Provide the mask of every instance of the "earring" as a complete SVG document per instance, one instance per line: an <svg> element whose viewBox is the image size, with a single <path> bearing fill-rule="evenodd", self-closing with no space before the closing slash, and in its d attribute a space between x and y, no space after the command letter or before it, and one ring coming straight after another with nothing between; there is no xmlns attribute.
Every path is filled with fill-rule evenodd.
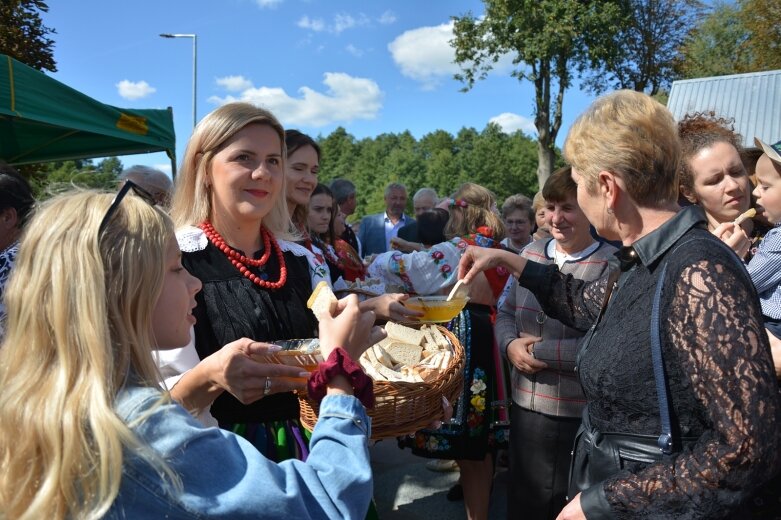
<svg viewBox="0 0 781 520"><path fill-rule="evenodd" d="M614 212L612 208L609 207L606 209L607 213L612 215Z"/></svg>

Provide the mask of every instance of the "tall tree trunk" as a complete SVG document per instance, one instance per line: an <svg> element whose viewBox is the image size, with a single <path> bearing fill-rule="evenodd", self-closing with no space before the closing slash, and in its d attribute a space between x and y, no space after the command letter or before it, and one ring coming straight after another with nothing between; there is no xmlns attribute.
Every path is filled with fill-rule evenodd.
<svg viewBox="0 0 781 520"><path fill-rule="evenodd" d="M552 148L538 139L538 164L537 175L540 191L552 173L555 161L555 155Z"/></svg>
<svg viewBox="0 0 781 520"><path fill-rule="evenodd" d="M551 61L543 59L533 63L532 68L535 90L535 124L538 134L538 161L537 176L540 191L552 172L555 159L553 148L556 133L558 129L551 121Z"/></svg>

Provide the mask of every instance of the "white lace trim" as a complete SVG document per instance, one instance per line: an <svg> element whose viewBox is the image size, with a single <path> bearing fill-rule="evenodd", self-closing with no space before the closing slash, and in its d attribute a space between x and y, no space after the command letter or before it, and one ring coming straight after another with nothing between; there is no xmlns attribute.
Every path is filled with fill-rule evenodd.
<svg viewBox="0 0 781 520"><path fill-rule="evenodd" d="M314 254L303 246L294 242L283 240L278 239L277 241L282 251L287 251L292 253L296 256L305 256L314 258Z"/></svg>
<svg viewBox="0 0 781 520"><path fill-rule="evenodd" d="M187 226L177 230L176 237L181 251L186 252L195 252L204 250L208 243L208 239L202 229L192 226ZM299 257L304 256L310 259L310 263L317 265L319 264L315 258L314 254L303 246L294 242L283 240L277 240L282 251L287 251Z"/></svg>
<svg viewBox="0 0 781 520"><path fill-rule="evenodd" d="M176 237L179 247L182 252L195 252L204 250L208 243L208 239L205 234L200 228L192 226L187 226L176 230Z"/></svg>

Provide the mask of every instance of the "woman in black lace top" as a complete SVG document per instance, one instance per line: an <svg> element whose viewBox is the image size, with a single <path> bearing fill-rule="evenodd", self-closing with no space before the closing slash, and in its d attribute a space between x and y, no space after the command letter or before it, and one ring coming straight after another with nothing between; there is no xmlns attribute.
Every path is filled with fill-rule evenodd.
<svg viewBox="0 0 781 520"><path fill-rule="evenodd" d="M675 444L672 454L652 463L626 461L610 476L576 494L558 518L703 518L742 517L746 499L781 468L781 405L757 296L745 271L733 252L707 231L706 220L699 207L678 208L675 169L681 152L672 115L651 98L637 92L621 91L598 99L573 125L563 152L572 167L580 205L601 236L622 241L619 275L608 304L590 339L580 349L578 369L588 404L584 417L596 432L659 435L661 425L651 351L651 306L660 271L666 265L661 302L661 347L666 375ZM562 275L555 266L543 266L507 252L470 248L461 260L460 274L469 281L476 272L502 264L519 276L519 283L534 292L547 314L584 331L598 319L610 277L589 283ZM582 454L582 438L576 446L576 461Z"/></svg>

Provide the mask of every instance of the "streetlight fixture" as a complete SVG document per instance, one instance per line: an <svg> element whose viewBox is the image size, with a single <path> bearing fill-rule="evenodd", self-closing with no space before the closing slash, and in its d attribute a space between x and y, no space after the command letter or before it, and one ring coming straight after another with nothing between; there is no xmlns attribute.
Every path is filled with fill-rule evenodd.
<svg viewBox="0 0 781 520"><path fill-rule="evenodd" d="M192 100L192 108L193 128L195 128L197 120L196 116L197 70L197 34L179 34L163 33L158 36L165 38L192 38L193 44L193 61Z"/></svg>

